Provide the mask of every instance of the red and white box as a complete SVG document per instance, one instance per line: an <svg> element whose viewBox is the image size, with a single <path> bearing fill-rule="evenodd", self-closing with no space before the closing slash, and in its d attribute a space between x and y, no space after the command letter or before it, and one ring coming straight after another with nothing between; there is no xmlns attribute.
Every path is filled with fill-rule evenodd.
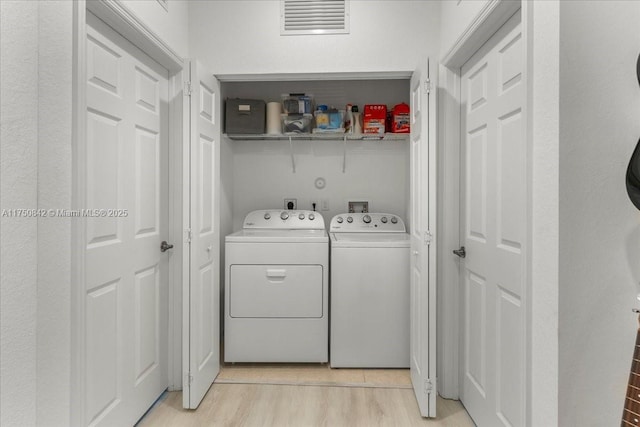
<svg viewBox="0 0 640 427"><path fill-rule="evenodd" d="M405 103L395 105L392 111L392 126L391 133L410 133L410 109L409 105Z"/></svg>
<svg viewBox="0 0 640 427"><path fill-rule="evenodd" d="M363 134L385 134L385 124L387 109L386 105L380 104L372 104L368 105L365 105L363 119Z"/></svg>

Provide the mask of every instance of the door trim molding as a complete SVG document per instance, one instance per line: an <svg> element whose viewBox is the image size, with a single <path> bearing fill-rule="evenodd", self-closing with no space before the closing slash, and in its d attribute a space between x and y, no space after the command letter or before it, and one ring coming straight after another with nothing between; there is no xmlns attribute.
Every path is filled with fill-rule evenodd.
<svg viewBox="0 0 640 427"><path fill-rule="evenodd" d="M85 145L87 132L85 116L86 106L86 16L89 11L105 22L125 38L169 71L169 181L169 239L180 243L183 239L183 182L182 149L188 129L185 125L183 87L184 76L183 69L185 61L118 0L101 0L95 1L75 0L73 14L73 84L72 193L72 209L79 209L85 206L85 184L82 180L86 172L85 156L87 151ZM84 398L85 340L81 324L85 316L84 284L84 245L86 234L83 221L73 221L71 228L71 371L71 425L82 425L85 418ZM179 390L182 386L181 334L182 326L182 245L175 244L174 252L169 260L168 367L169 390Z"/></svg>
<svg viewBox="0 0 640 427"><path fill-rule="evenodd" d="M495 32L498 29L521 7L521 1L507 0L488 0L485 5L480 11L475 18L463 32L450 49L442 58L441 62L445 67L453 69L459 69Z"/></svg>
<svg viewBox="0 0 640 427"><path fill-rule="evenodd" d="M438 227L441 238L438 253L438 296L439 308L438 391L444 398L460 398L459 375L459 364L462 339L460 335L460 280L457 260L452 260L451 250L460 246L459 223L460 159L461 127L461 67L519 9L522 14L521 18L525 61L526 97L531 100L530 78L532 67L527 23L529 18L526 2L507 0L489 0L448 52L442 57L439 73L438 105L439 135L438 169L439 219ZM525 378L524 415L526 424L531 425L531 403L532 399L531 382L531 279L530 271L531 249L531 187L532 183L531 130L530 108L526 109L525 120L527 143L527 217L529 221L527 228L527 252L525 262L525 281L527 288L524 293L525 349Z"/></svg>
<svg viewBox="0 0 640 427"><path fill-rule="evenodd" d="M143 22L118 0L86 1L86 9L93 13L141 50L168 70L171 75L182 70L184 61L177 53Z"/></svg>
<svg viewBox="0 0 640 427"><path fill-rule="evenodd" d="M85 317L84 291L83 286L85 274L84 269L84 243L87 239L83 221L71 221L71 333L71 366L70 415L71 425L82 425L86 418L84 405L85 387L83 372L85 371L85 341L82 328L79 326ZM86 62L87 58L86 47L86 0L78 0L74 2L73 71L72 82L73 88L73 113L72 164L72 201L71 208L76 210L86 205L84 194L85 183L80 178L85 176L86 141L87 129L85 117L85 112L87 108L86 95Z"/></svg>

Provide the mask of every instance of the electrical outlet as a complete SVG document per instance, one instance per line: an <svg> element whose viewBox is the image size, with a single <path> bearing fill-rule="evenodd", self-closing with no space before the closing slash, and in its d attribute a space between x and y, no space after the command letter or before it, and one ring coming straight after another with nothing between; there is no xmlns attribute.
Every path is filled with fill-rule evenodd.
<svg viewBox="0 0 640 427"><path fill-rule="evenodd" d="M316 201L315 199L310 201L310 205L309 209L316 211L320 210L320 206L317 199Z"/></svg>
<svg viewBox="0 0 640 427"><path fill-rule="evenodd" d="M296 210L297 208L297 199L292 198L290 199L284 199L284 209L287 210Z"/></svg>
<svg viewBox="0 0 640 427"><path fill-rule="evenodd" d="M330 209L329 204L329 200L327 199L322 199L320 202L320 210L323 211L329 211Z"/></svg>

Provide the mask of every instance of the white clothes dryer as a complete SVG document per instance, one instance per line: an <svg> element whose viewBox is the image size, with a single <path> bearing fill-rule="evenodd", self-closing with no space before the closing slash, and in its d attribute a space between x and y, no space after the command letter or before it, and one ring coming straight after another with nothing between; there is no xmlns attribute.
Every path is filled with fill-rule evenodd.
<svg viewBox="0 0 640 427"><path fill-rule="evenodd" d="M335 216L330 223L331 261L331 318L330 341L330 366L338 368L408 368L410 363L409 320L410 283L409 279L410 241L403 222L398 216L384 213L349 213Z"/></svg>
<svg viewBox="0 0 640 427"><path fill-rule="evenodd" d="M246 216L242 230L226 236L225 253L225 297L224 358L226 362L328 362L328 238L323 217L319 213L311 211L298 211L260 210L251 212Z"/></svg>

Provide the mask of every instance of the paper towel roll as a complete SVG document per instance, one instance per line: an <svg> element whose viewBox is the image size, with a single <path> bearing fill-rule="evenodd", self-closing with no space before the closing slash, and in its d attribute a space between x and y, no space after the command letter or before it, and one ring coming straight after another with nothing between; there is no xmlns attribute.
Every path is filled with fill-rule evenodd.
<svg viewBox="0 0 640 427"><path fill-rule="evenodd" d="M268 102L267 105L266 130L266 134L282 134L281 117L281 102Z"/></svg>

